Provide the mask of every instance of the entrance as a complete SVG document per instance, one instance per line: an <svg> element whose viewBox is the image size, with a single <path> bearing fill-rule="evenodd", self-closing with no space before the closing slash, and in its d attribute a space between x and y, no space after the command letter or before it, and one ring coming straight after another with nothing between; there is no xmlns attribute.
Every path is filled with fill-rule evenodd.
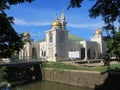
<svg viewBox="0 0 120 90"><path fill-rule="evenodd" d="M81 48L81 59L84 59L85 57L85 48Z"/></svg>
<svg viewBox="0 0 120 90"><path fill-rule="evenodd" d="M96 57L96 53L94 49L95 48L89 48L87 52L88 59L95 59Z"/></svg>

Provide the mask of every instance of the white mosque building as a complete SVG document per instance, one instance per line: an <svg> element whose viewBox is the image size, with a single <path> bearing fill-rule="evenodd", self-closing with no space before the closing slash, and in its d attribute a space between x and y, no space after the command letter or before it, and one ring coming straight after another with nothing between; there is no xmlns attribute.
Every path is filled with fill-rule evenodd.
<svg viewBox="0 0 120 90"><path fill-rule="evenodd" d="M63 11L62 13L60 22L57 16L55 20L52 24L51 27L51 29L46 31L46 40L41 42L32 42L34 41L30 39L30 35L27 31L23 33L23 41L25 41L24 47L19 51L19 59L38 59L42 58L47 61L51 61L55 62L58 61L62 61L74 59L81 60L90 60L101 59L103 54L105 54L106 50L104 45L103 44L103 40L102 33L100 29L98 29L94 32L94 36L92 37L91 37L90 41L85 40L81 41L77 41L73 40L73 41L68 39L68 31L66 25L67 27L67 22L65 16Z"/></svg>

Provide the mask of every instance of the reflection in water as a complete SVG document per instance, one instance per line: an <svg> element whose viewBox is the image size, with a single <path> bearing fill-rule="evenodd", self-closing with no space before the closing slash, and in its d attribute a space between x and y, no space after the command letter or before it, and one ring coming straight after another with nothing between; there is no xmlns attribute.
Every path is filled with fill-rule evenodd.
<svg viewBox="0 0 120 90"><path fill-rule="evenodd" d="M36 82L29 84L25 85L12 88L11 90L92 90L90 89L85 89L73 86L67 85L56 83L45 81L38 81L40 82Z"/></svg>

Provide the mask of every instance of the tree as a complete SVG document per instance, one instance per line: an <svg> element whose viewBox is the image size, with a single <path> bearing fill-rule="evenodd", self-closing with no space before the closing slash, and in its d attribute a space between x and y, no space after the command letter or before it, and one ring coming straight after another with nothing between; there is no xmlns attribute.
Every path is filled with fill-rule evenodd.
<svg viewBox="0 0 120 90"><path fill-rule="evenodd" d="M91 8L89 11L89 15L91 18L95 18L99 16L101 16L103 21L104 21L105 25L103 28L108 31L108 33L109 34L115 34L115 29L114 22L117 21L120 23L120 0L96 0L96 2L95 3ZM81 3L85 0L70 0L70 4L68 8L69 9L70 7L74 7L72 8L77 7L81 7ZM95 0L88 0L91 1L95 1ZM111 29L111 32L109 32L110 31Z"/></svg>
<svg viewBox="0 0 120 90"><path fill-rule="evenodd" d="M7 73L7 67L3 66L1 67L0 68L0 81L6 81Z"/></svg>
<svg viewBox="0 0 120 90"><path fill-rule="evenodd" d="M23 3L25 2L29 2L29 3L33 1L34 0L0 0L0 58L4 58L2 57L6 58L8 57L10 58L14 52L19 51L19 48L21 48L23 44L22 43L21 36L17 34L13 27L12 28L12 24L14 24L13 20L14 22L14 20L12 16L7 16L7 14L5 12L6 9L10 9L10 6Z"/></svg>
<svg viewBox="0 0 120 90"><path fill-rule="evenodd" d="M120 37L120 32L117 32L116 34L116 28L114 24L117 20L118 23L120 23L120 0L88 0L91 1L95 1L95 3L89 10L89 15L90 17L95 19L97 17L101 16L103 21L104 21L105 25L103 26L103 30L106 30L107 34L107 36L109 43L113 43L109 45L108 48L113 51L114 51L117 56L118 56L120 55L120 51L119 51L120 49L118 49L120 45L120 41L119 43ZM81 3L85 0L70 0L70 4L68 8L68 9L72 7L73 8L77 7L81 7ZM118 54L119 52L119 55Z"/></svg>
<svg viewBox="0 0 120 90"><path fill-rule="evenodd" d="M112 46L114 46L112 50L113 50L113 52L116 56L117 57L118 57L119 62L120 60L120 26L118 32L115 33L115 38L113 43L114 45Z"/></svg>
<svg viewBox="0 0 120 90"><path fill-rule="evenodd" d="M114 40L113 38L109 39L106 41L108 50L113 54L113 56L117 57L120 62L120 26L118 30L115 34L114 36Z"/></svg>

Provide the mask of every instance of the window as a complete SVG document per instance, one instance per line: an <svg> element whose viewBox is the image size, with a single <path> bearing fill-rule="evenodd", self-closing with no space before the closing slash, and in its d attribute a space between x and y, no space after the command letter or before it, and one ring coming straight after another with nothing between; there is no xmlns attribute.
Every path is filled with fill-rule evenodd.
<svg viewBox="0 0 120 90"><path fill-rule="evenodd" d="M60 43L64 43L65 39L65 35L64 32L60 32Z"/></svg>
<svg viewBox="0 0 120 90"><path fill-rule="evenodd" d="M49 42L52 43L53 41L53 35L50 31L49 38Z"/></svg>

